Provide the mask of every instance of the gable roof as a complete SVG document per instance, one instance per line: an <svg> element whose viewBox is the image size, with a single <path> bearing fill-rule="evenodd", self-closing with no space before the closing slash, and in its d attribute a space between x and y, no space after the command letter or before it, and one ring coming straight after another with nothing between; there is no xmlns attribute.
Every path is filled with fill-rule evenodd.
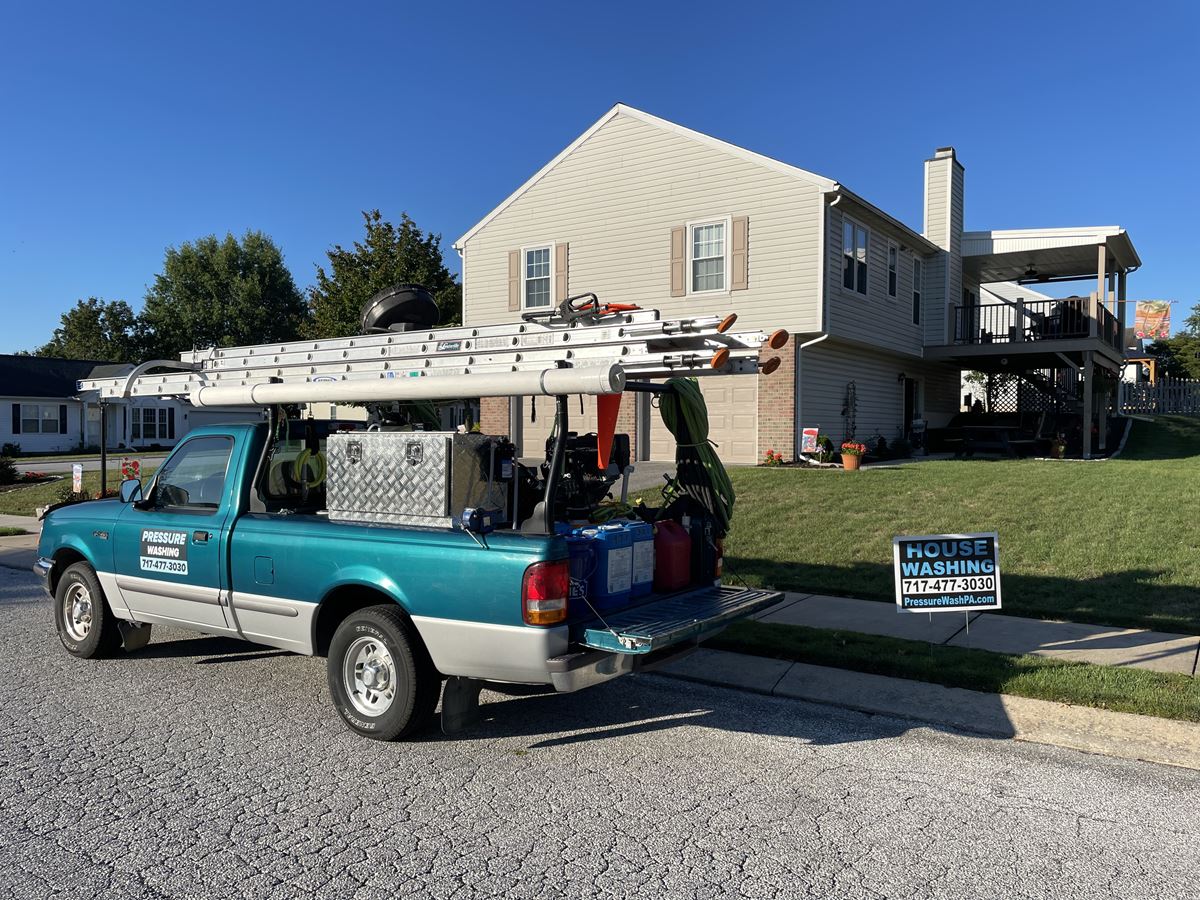
<svg viewBox="0 0 1200 900"><path fill-rule="evenodd" d="M826 192L837 190L838 184L830 179L701 133L618 102L582 134L551 160L453 244L454 248L461 251L463 244L536 184L560 162L566 158L608 122L620 115L635 119L740 158L809 183Z"/></svg>
<svg viewBox="0 0 1200 900"><path fill-rule="evenodd" d="M92 360L73 360L49 357L10 355L0 355L0 396L63 399L78 395L77 382L90 374L96 366L106 364Z"/></svg>

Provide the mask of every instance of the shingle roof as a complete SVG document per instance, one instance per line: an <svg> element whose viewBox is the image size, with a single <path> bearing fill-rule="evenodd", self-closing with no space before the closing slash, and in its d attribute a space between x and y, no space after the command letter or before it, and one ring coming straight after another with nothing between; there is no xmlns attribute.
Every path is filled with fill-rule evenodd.
<svg viewBox="0 0 1200 900"><path fill-rule="evenodd" d="M88 376L98 365L112 365L92 360L72 360L44 357L13 355L0 355L0 397L70 398L77 394L77 381Z"/></svg>

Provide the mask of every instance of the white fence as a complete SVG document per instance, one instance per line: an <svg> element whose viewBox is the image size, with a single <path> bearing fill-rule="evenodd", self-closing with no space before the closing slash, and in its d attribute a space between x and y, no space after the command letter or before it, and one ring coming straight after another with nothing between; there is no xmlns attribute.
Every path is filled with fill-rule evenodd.
<svg viewBox="0 0 1200 900"><path fill-rule="evenodd" d="M1161 378L1156 384L1142 383L1135 384L1123 382L1120 389L1120 408L1122 413L1200 414L1200 380Z"/></svg>

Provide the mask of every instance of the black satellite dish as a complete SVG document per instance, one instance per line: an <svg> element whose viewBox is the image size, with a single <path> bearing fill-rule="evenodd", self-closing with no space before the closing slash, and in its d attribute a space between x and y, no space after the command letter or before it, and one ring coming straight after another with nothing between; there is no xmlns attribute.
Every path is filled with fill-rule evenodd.
<svg viewBox="0 0 1200 900"><path fill-rule="evenodd" d="M434 328L438 323L440 314L431 292L420 284L397 284L379 291L364 304L361 319L362 333L401 332Z"/></svg>

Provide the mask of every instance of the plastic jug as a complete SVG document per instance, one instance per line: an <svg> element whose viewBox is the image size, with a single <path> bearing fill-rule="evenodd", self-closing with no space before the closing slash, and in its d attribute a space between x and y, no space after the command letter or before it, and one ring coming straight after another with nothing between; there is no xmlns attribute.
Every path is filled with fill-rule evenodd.
<svg viewBox="0 0 1200 900"><path fill-rule="evenodd" d="M589 582L596 568L595 537L582 533L567 533L566 538L569 556L569 609L572 615L588 612Z"/></svg>
<svg viewBox="0 0 1200 900"><path fill-rule="evenodd" d="M681 590L689 586L691 577L691 552L692 540L690 534L677 522L668 520L656 523L654 536L655 562L653 586L656 591L669 592Z"/></svg>
<svg viewBox="0 0 1200 900"><path fill-rule="evenodd" d="M632 579L633 537L623 525L609 524L593 529L586 529L581 533L594 539L596 564L590 582L589 598L596 610L601 612L627 605L631 596Z"/></svg>
<svg viewBox="0 0 1200 900"><path fill-rule="evenodd" d="M634 598L652 593L655 567L655 547L653 526L641 521L632 521L624 523L633 540L633 551L631 591Z"/></svg>

